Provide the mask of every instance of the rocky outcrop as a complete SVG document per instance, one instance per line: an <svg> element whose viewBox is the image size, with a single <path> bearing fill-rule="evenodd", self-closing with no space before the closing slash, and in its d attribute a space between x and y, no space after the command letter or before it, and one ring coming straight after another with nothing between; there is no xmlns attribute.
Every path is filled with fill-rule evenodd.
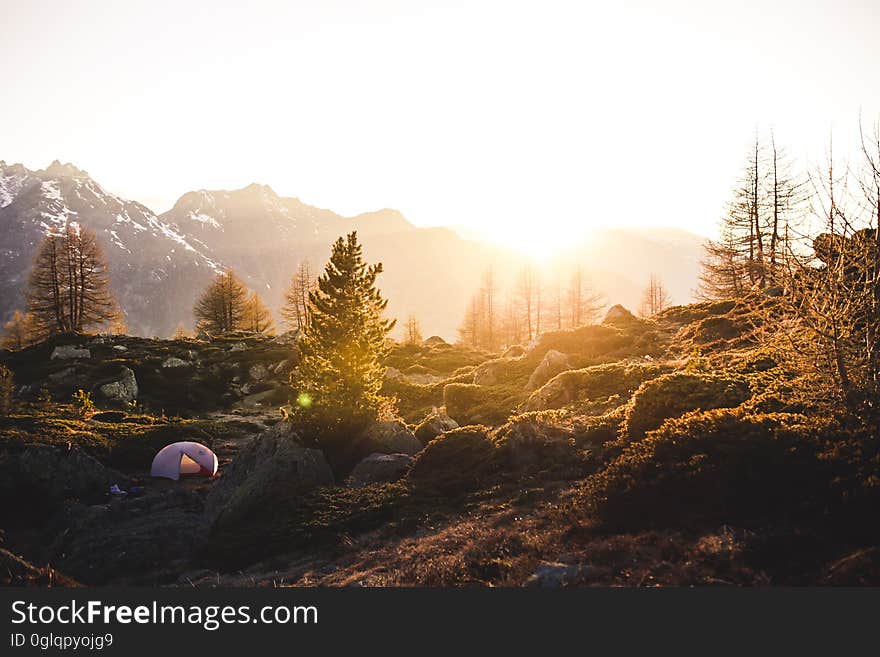
<svg viewBox="0 0 880 657"><path fill-rule="evenodd" d="M628 309L617 303L608 310L602 322L604 324L615 324L628 323L638 321L636 317Z"/></svg>
<svg viewBox="0 0 880 657"><path fill-rule="evenodd" d="M399 453L414 455L422 449L423 445L402 420L388 420L374 423L365 430L361 437L361 442L367 446L371 451L388 454Z"/></svg>
<svg viewBox="0 0 880 657"><path fill-rule="evenodd" d="M512 358L499 358L487 361L478 366L474 372L473 384L488 386L497 385L503 383L510 378L513 365L519 360Z"/></svg>
<svg viewBox="0 0 880 657"><path fill-rule="evenodd" d="M257 436L241 450L231 464L226 467L207 498L205 513L209 522L217 521L226 524L238 521L259 505L271 504L274 489L282 486L288 489L292 486L305 490L334 483L333 473L321 450L306 448L297 442L297 437L288 423L282 422Z"/></svg>
<svg viewBox="0 0 880 657"><path fill-rule="evenodd" d="M91 358L90 350L86 348L81 348L74 345L61 345L55 347L50 357L52 360L59 359L63 360L70 359L87 359Z"/></svg>
<svg viewBox="0 0 880 657"><path fill-rule="evenodd" d="M427 347L433 347L447 345L448 343L441 337L436 335L432 335L423 341L423 345Z"/></svg>
<svg viewBox="0 0 880 657"><path fill-rule="evenodd" d="M59 507L67 499L78 499L89 501L101 501L105 499L110 486L115 483L122 484L128 479L120 473L104 466L95 459L76 447L69 448L46 445L28 445L18 449L7 449L0 452L0 526L42 524L47 515Z"/></svg>
<svg viewBox="0 0 880 657"><path fill-rule="evenodd" d="M445 410L435 409L419 423L414 432L415 437L424 445L425 445L438 436L446 432L459 427L458 423L446 414Z"/></svg>
<svg viewBox="0 0 880 657"><path fill-rule="evenodd" d="M531 391L536 390L558 374L564 371L571 369L570 361L568 356L556 350L551 349L546 353L544 357L531 375L526 385L526 390Z"/></svg>
<svg viewBox="0 0 880 657"><path fill-rule="evenodd" d="M120 374L111 381L96 386L96 391L101 398L109 403L124 404L131 403L137 399L138 391L138 385L134 372L129 368L123 366Z"/></svg>
<svg viewBox="0 0 880 657"><path fill-rule="evenodd" d="M414 459L411 455L401 453L391 454L374 453L359 462L352 471L349 482L350 487L358 488L377 483L388 483L397 481L405 475Z"/></svg>
<svg viewBox="0 0 880 657"><path fill-rule="evenodd" d="M165 359L162 363L162 368L170 369L177 368L186 367L191 366L189 362L183 359L176 357L172 356Z"/></svg>

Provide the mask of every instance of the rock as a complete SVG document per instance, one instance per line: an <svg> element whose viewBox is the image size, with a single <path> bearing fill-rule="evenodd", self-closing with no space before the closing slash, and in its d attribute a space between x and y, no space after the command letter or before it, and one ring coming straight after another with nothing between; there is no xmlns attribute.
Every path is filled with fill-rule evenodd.
<svg viewBox="0 0 880 657"><path fill-rule="evenodd" d="M127 352L128 350L127 346L121 345L113 345L112 347L115 351L122 352Z"/></svg>
<svg viewBox="0 0 880 657"><path fill-rule="evenodd" d="M172 368L189 367L190 363L183 359L176 357L172 356L165 359L162 363L162 368Z"/></svg>
<svg viewBox="0 0 880 657"><path fill-rule="evenodd" d="M294 365L291 359L286 359L279 362L278 364L271 368L274 374L278 375L292 371Z"/></svg>
<svg viewBox="0 0 880 657"><path fill-rule="evenodd" d="M384 376L385 380L391 381L402 382L406 381L406 377L399 369L392 367L388 367L385 372Z"/></svg>
<svg viewBox="0 0 880 657"><path fill-rule="evenodd" d="M474 372L474 384L488 386L501 384L510 378L512 364L517 362L519 359L509 358L499 358L487 361L478 366Z"/></svg>
<svg viewBox="0 0 880 657"><path fill-rule="evenodd" d="M525 586L533 587L552 588L559 588L574 583L583 570L580 566L573 564L569 564L554 562L543 562L537 568L534 574L529 577L525 582Z"/></svg>
<svg viewBox="0 0 880 657"><path fill-rule="evenodd" d="M373 453L358 463L353 470L349 482L349 486L355 488L363 487L370 484L384 482L388 483L397 481L404 476L414 460L411 455L400 453L391 454Z"/></svg>
<svg viewBox="0 0 880 657"><path fill-rule="evenodd" d="M231 464L221 471L221 476L208 495L205 512L208 521L229 525L244 519L252 509L271 503L277 488L295 486L304 490L334 484L333 473L321 450L306 448L297 442L298 438L288 422L281 422L259 435L241 449Z"/></svg>
<svg viewBox="0 0 880 657"><path fill-rule="evenodd" d="M637 318L628 310L620 304L616 304L607 311L602 323L606 324L629 323L627 322L637 321Z"/></svg>
<svg viewBox="0 0 880 657"><path fill-rule="evenodd" d="M72 498L95 502L104 500L112 483L123 485L127 478L120 473L107 468L77 447L70 448L45 445L28 445L17 449L4 449L0 454L0 526L27 525L38 525L45 521L48 514L56 509L66 500Z"/></svg>
<svg viewBox="0 0 880 657"><path fill-rule="evenodd" d="M424 445L425 445L438 436L446 432L459 427L458 423L446 414L445 410L442 411L435 408L428 416L419 423L414 432L415 437Z"/></svg>
<svg viewBox="0 0 880 657"><path fill-rule="evenodd" d="M556 424L533 414L525 414L514 418L492 434L492 440L498 451L498 456L505 462L508 469L515 469L538 465L545 467L569 463L575 457L574 444L574 431L569 427Z"/></svg>
<svg viewBox="0 0 880 657"><path fill-rule="evenodd" d="M526 385L526 391L534 391L541 387L547 382L561 372L571 369L569 357L561 352L552 349L547 352L542 360L532 373Z"/></svg>
<svg viewBox="0 0 880 657"><path fill-rule="evenodd" d="M255 381L261 381L269 376L269 371L265 365L257 363L259 364L252 365L249 369L248 372L250 378Z"/></svg>
<svg viewBox="0 0 880 657"><path fill-rule="evenodd" d="M59 385L72 384L77 377L77 371L75 367L68 367L54 373L48 375L48 380L54 384Z"/></svg>
<svg viewBox="0 0 880 657"><path fill-rule="evenodd" d="M202 342L209 342L213 340L213 337L208 333L204 331L199 331L195 337L196 340Z"/></svg>
<svg viewBox="0 0 880 657"><path fill-rule="evenodd" d="M85 348L80 348L74 345L64 345L62 346L56 346L53 351L50 358L53 359L87 359L91 358L90 350Z"/></svg>
<svg viewBox="0 0 880 657"><path fill-rule="evenodd" d="M284 345L294 345L298 343L301 337L301 331L298 329L294 329L276 336L272 340L275 344Z"/></svg>
<svg viewBox="0 0 880 657"><path fill-rule="evenodd" d="M518 358L526 354L527 350L525 346L519 345L513 345L506 350L502 355L502 358Z"/></svg>
<svg viewBox="0 0 880 657"><path fill-rule="evenodd" d="M432 385L443 380L443 377L427 373L415 373L405 375L405 380L414 385Z"/></svg>
<svg viewBox="0 0 880 657"><path fill-rule="evenodd" d="M361 437L362 441L373 451L387 454L396 453L402 453L410 455L414 455L424 447L402 420L390 420L375 423L368 427Z"/></svg>
<svg viewBox="0 0 880 657"><path fill-rule="evenodd" d="M230 351L234 352L243 351L247 350L247 343L239 341L230 345Z"/></svg>
<svg viewBox="0 0 880 657"><path fill-rule="evenodd" d="M106 401L117 403L130 403L136 400L138 393L138 387L134 372L127 367L123 366L120 375L112 381L97 386L97 392Z"/></svg>
<svg viewBox="0 0 880 657"><path fill-rule="evenodd" d="M444 345L448 344L444 339L436 335L434 335L429 337L423 341L423 345L427 347L432 347Z"/></svg>

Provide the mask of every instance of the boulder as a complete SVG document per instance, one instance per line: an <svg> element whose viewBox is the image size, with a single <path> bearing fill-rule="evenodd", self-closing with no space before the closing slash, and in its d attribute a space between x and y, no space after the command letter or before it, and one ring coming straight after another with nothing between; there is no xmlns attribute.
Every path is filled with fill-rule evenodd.
<svg viewBox="0 0 880 657"><path fill-rule="evenodd" d="M434 335L429 337L423 341L423 345L427 347L431 347L443 345L447 345L448 344L444 339L436 335Z"/></svg>
<svg viewBox="0 0 880 657"><path fill-rule="evenodd" d="M127 352L128 348L124 345L114 345L113 344L112 349L119 352Z"/></svg>
<svg viewBox="0 0 880 657"><path fill-rule="evenodd" d="M416 385L432 385L444 380L442 377L428 373L414 373L405 375L405 380L411 384Z"/></svg>
<svg viewBox="0 0 880 657"><path fill-rule="evenodd" d="M174 368L187 367L191 364L187 361L177 357L172 356L165 359L162 363L162 368Z"/></svg>
<svg viewBox="0 0 880 657"><path fill-rule="evenodd" d="M488 386L497 385L505 382L510 377L510 373L512 369L512 364L518 360L513 358L499 358L487 361L478 366L474 372L474 384Z"/></svg>
<svg viewBox="0 0 880 657"><path fill-rule="evenodd" d="M390 381L402 382L406 381L406 377L399 369L392 367L387 367L384 376L385 380Z"/></svg>
<svg viewBox="0 0 880 657"><path fill-rule="evenodd" d="M205 512L208 521L228 524L237 522L245 518L251 510L266 504L271 505L276 489L282 487L289 490L291 486L304 491L315 487L332 485L334 481L333 473L324 455L320 450L303 447L298 441L298 437L288 422L280 422L268 430L258 435L240 451L230 465L225 468L207 498Z"/></svg>
<svg viewBox="0 0 880 657"><path fill-rule="evenodd" d="M424 445L425 445L438 436L459 426L457 422L446 414L445 410L439 410L435 408L430 414L419 423L414 432L415 437Z"/></svg>
<svg viewBox="0 0 880 657"><path fill-rule="evenodd" d="M229 348L233 352L243 351L247 350L247 343L240 341L231 344Z"/></svg>
<svg viewBox="0 0 880 657"><path fill-rule="evenodd" d="M138 391L138 385L133 371L129 368L123 366L120 374L111 381L97 386L97 393L106 401L114 403L131 403L137 399Z"/></svg>
<svg viewBox="0 0 880 657"><path fill-rule="evenodd" d="M269 369L264 365L259 363L251 366L248 371L249 376L252 380L257 381L261 381L269 376Z"/></svg>
<svg viewBox="0 0 880 657"><path fill-rule="evenodd" d="M413 457L407 454L399 453L391 454L373 453L358 463L352 471L349 482L349 487L358 488L375 483L388 483L397 481L405 475L413 461Z"/></svg>
<svg viewBox="0 0 880 657"><path fill-rule="evenodd" d="M292 371L294 364L291 359L284 359L274 366L272 370L274 374L279 375Z"/></svg>
<svg viewBox="0 0 880 657"><path fill-rule="evenodd" d="M298 343L301 337L301 331L297 329L293 329L277 336L272 339L275 344L284 345L294 345Z"/></svg>
<svg viewBox="0 0 880 657"><path fill-rule="evenodd" d="M529 577L523 585L529 587L552 588L560 588L572 584L584 575L588 569L575 564L571 564L551 562L543 562L537 568L534 574Z"/></svg>
<svg viewBox="0 0 880 657"><path fill-rule="evenodd" d="M58 385L72 385L77 378L77 371L75 367L67 367L63 369L48 375L48 380L52 383Z"/></svg>
<svg viewBox="0 0 880 657"><path fill-rule="evenodd" d="M531 375L526 385L526 390L530 391L534 391L541 387L551 379L561 372L571 369L570 361L568 356L556 350L551 349L546 353L544 357Z"/></svg>
<svg viewBox="0 0 880 657"><path fill-rule="evenodd" d="M637 318L628 310L620 304L616 304L608 310L603 320L602 324L615 324L632 322L637 321Z"/></svg>
<svg viewBox="0 0 880 657"><path fill-rule="evenodd" d="M107 468L95 459L76 447L71 448L46 445L27 445L17 449L6 449L0 453L0 526L31 524L40 525L46 517L66 500L71 498L89 501L103 501L113 483L124 484L127 478L118 472Z"/></svg>
<svg viewBox="0 0 880 657"><path fill-rule="evenodd" d="M498 457L506 463L508 468L522 468L539 465L545 467L570 463L574 457L574 431L569 427L558 424L531 412L514 418L491 435L491 439L498 451Z"/></svg>
<svg viewBox="0 0 880 657"><path fill-rule="evenodd" d="M402 420L390 420L377 422L368 427L361 436L362 442L374 452L390 454L399 453L414 455L422 449L423 445Z"/></svg>
<svg viewBox="0 0 880 657"><path fill-rule="evenodd" d="M527 353L527 347L520 345L513 345L503 352L502 358L519 358Z"/></svg>
<svg viewBox="0 0 880 657"><path fill-rule="evenodd" d="M53 351L50 358L53 360L58 359L64 360L69 359L87 359L91 358L90 350L86 348L80 348L74 345L64 345L60 346L56 346Z"/></svg>

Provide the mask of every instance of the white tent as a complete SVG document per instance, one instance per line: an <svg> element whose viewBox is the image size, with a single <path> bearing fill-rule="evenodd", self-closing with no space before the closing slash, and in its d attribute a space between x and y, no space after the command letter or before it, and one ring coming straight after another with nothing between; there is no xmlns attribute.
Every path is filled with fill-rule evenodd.
<svg viewBox="0 0 880 657"><path fill-rule="evenodd" d="M178 480L181 474L197 474L205 476L214 476L218 468L218 458L211 449L199 443L186 441L171 444L161 449L153 459L150 475L154 477L161 477Z"/></svg>

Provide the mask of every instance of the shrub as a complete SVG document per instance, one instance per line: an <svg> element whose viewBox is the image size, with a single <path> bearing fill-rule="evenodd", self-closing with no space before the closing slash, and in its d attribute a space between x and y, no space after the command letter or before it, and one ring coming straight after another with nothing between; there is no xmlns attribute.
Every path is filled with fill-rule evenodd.
<svg viewBox="0 0 880 657"><path fill-rule="evenodd" d="M432 441L421 451L417 454L408 474L406 480L414 489L438 492L447 495L451 495L477 489L481 486L482 480L494 470L493 458L494 446L488 435L488 429L484 426L475 425L460 428L447 432Z"/></svg>
<svg viewBox="0 0 880 657"><path fill-rule="evenodd" d="M551 467L571 464L575 457L573 433L571 428L563 425L555 412L530 412L515 417L493 432L490 438L496 449L495 458L507 468L521 469L525 467L545 469Z"/></svg>
<svg viewBox="0 0 880 657"><path fill-rule="evenodd" d="M635 393L628 408L624 428L624 435L630 440L640 440L646 432L660 427L666 419L678 417L689 411L736 407L751 397L750 386L745 379L729 376L699 373L676 372L664 375L642 384Z"/></svg>
<svg viewBox="0 0 880 657"><path fill-rule="evenodd" d="M576 417L573 421L576 445L601 445L616 440L625 417L626 406L621 406L601 415L583 416Z"/></svg>
<svg viewBox="0 0 880 657"><path fill-rule="evenodd" d="M474 384L458 383L445 384L443 391L443 401L448 415L462 425L483 423L493 425L503 423L523 399L524 393L517 386L482 386Z"/></svg>
<svg viewBox="0 0 880 657"><path fill-rule="evenodd" d="M7 367L0 364L0 412L7 413L11 412L13 408L13 397L15 389L14 373Z"/></svg>
<svg viewBox="0 0 880 657"><path fill-rule="evenodd" d="M739 524L759 524L768 518L793 517L806 508L820 507L827 501L830 482L827 466L818 456L820 442L815 438L825 426L796 414L770 414L742 417L738 411L719 409L668 421L659 430L648 433L644 440L627 445L621 455L604 470L591 478L588 487L591 501L601 519L613 526L675 525L692 528L697 520Z"/></svg>
<svg viewBox="0 0 880 657"><path fill-rule="evenodd" d="M628 397L644 382L656 378L671 371L671 366L663 364L639 362L618 362L562 372L532 394L526 403L526 410L542 410L560 408L581 400L591 401L604 399L617 395Z"/></svg>
<svg viewBox="0 0 880 657"><path fill-rule="evenodd" d="M73 394L72 399L74 409L76 413L82 417L89 417L96 411L95 406L92 400L91 393L79 389Z"/></svg>

